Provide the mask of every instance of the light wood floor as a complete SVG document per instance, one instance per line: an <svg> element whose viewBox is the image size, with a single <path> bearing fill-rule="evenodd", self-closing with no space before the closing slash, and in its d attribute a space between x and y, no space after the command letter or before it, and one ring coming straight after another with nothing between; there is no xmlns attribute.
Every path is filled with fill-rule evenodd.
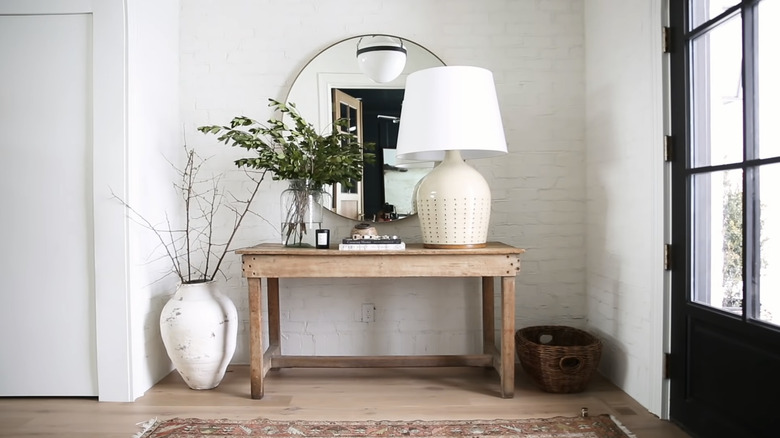
<svg viewBox="0 0 780 438"><path fill-rule="evenodd" d="M520 369L517 374L515 398L509 400L498 397L499 386L496 372L475 368L327 369L286 369L269 373L263 400L249 399L249 371L247 366L230 367L220 387L207 391L189 390L175 371L133 403L105 403L87 399L0 398L0 437L129 438L141 429L135 424L154 418L187 417L249 419L260 417L279 419L402 420L529 418L578 415L585 406L591 415L612 414L639 438L682 438L688 436L675 426L652 415L631 398L601 377L596 377L586 392L566 395L545 393L537 389Z"/></svg>

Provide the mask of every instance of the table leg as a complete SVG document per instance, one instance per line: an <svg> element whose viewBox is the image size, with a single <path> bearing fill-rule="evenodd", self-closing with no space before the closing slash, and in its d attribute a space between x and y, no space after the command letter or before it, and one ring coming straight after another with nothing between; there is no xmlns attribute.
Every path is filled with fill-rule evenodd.
<svg viewBox="0 0 780 438"><path fill-rule="evenodd" d="M268 317L269 347L281 347L280 313L279 300L279 278L267 278L267 295Z"/></svg>
<svg viewBox="0 0 780 438"><path fill-rule="evenodd" d="M514 394L515 343L514 339L515 331L515 276L510 277L502 277L501 295L502 297L502 318L501 341L501 396L504 398L512 398Z"/></svg>
<svg viewBox="0 0 780 438"><path fill-rule="evenodd" d="M264 394L264 370L263 357L264 353L263 340L262 299L262 286L260 278L248 278L249 296L250 324L250 365L251 399L261 399Z"/></svg>
<svg viewBox="0 0 780 438"><path fill-rule="evenodd" d="M483 353L490 354L495 346L495 323L494 288L494 277L482 277L482 322L483 328Z"/></svg>

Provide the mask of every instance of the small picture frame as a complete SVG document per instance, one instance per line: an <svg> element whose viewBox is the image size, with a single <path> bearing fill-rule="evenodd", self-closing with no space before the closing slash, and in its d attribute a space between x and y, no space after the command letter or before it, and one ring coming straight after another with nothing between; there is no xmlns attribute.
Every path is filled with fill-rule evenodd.
<svg viewBox="0 0 780 438"><path fill-rule="evenodd" d="M317 229L315 234L316 238L316 249L328 249L330 245L330 229Z"/></svg>

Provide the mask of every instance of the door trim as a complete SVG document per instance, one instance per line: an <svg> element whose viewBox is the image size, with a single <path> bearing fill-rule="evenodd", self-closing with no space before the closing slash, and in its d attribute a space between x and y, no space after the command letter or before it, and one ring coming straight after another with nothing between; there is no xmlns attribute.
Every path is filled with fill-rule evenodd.
<svg viewBox="0 0 780 438"><path fill-rule="evenodd" d="M93 46L92 94L93 114L92 123L94 224L96 345L98 396L100 401L133 401L130 350L130 317L128 274L128 221L122 208L112 199L111 191L122 197L127 194L126 73L126 0L15 0L0 3L0 15L27 14L92 14Z"/></svg>
<svg viewBox="0 0 780 438"><path fill-rule="evenodd" d="M128 220L123 209L114 201L111 191L127 199L127 149L126 114L127 110L126 19L126 4L124 0L96 0L91 3L93 16L94 42L94 157L95 261L96 318L99 400L104 401L133 401L130 343L130 320L128 262Z"/></svg>

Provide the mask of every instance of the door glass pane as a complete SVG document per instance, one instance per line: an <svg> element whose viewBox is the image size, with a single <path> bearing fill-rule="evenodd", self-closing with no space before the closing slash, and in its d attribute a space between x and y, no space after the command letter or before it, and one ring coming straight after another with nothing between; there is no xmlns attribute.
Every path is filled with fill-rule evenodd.
<svg viewBox="0 0 780 438"><path fill-rule="evenodd" d="M741 66L742 62L741 35L741 16L735 16L706 34L694 40L691 52L692 118L692 162L694 167L731 163L741 161L743 156L742 123L743 119Z"/></svg>
<svg viewBox="0 0 780 438"><path fill-rule="evenodd" d="M780 1L764 1L758 4L757 61L757 102L759 153L760 158L780 156L780 103L780 57L778 57L776 41L780 41Z"/></svg>
<svg viewBox="0 0 780 438"><path fill-rule="evenodd" d="M700 25L719 15L732 6L733 6L739 2L736 0L691 0L691 28L695 28Z"/></svg>
<svg viewBox="0 0 780 438"><path fill-rule="evenodd" d="M778 189L780 185L780 164L773 164L760 167L758 172L759 188L759 243L759 298L758 315L751 316L769 322L780 325L780 193Z"/></svg>
<svg viewBox="0 0 780 438"><path fill-rule="evenodd" d="M692 300L699 303L741 314L742 298L742 265L743 261L742 240L742 170L731 170L695 175L692 180L692 261L693 271Z"/></svg>

